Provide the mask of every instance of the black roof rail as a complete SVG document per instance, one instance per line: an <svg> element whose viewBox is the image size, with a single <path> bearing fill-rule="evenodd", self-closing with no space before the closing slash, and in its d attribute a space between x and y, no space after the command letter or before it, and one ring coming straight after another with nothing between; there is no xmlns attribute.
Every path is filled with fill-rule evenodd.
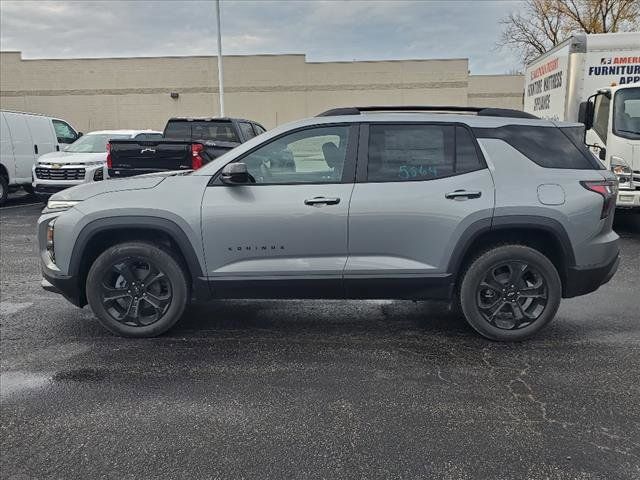
<svg viewBox="0 0 640 480"><path fill-rule="evenodd" d="M387 105L384 106L345 107L328 110L317 115L317 117L347 115L358 115L364 112L464 112L475 113L479 116L506 117L515 118L525 118L536 119L540 117L522 111L511 109L476 107L450 106L397 106Z"/></svg>

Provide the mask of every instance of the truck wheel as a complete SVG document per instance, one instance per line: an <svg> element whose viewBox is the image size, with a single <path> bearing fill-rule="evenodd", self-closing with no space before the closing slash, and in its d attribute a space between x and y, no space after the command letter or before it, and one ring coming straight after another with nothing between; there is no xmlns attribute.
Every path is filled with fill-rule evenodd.
<svg viewBox="0 0 640 480"><path fill-rule="evenodd" d="M560 303L562 292L562 284L556 269L549 259L537 250L521 245L502 245L485 252L473 260L464 275L460 289L460 301L463 312L469 324L479 333L488 339L500 341L519 341L531 336L537 332L554 318Z"/></svg>
<svg viewBox="0 0 640 480"><path fill-rule="evenodd" d="M1 175L0 176L0 206L4 204L7 200L9 191L7 178Z"/></svg>
<svg viewBox="0 0 640 480"><path fill-rule="evenodd" d="M102 325L115 334L127 337L152 337L164 333L176 323L183 313L188 299L187 277L181 266L165 251L152 243L140 242L129 242L110 247L95 260L89 271L86 283L86 291L88 303Z"/></svg>

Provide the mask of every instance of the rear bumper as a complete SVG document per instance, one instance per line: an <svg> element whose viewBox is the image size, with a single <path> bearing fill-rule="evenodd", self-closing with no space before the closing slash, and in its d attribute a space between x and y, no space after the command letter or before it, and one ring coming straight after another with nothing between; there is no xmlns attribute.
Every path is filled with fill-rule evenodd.
<svg viewBox="0 0 640 480"><path fill-rule="evenodd" d="M569 298L584 295L592 292L596 290L602 285L608 282L614 275L617 271L620 259L617 253L614 258L605 264L596 266L590 266L586 268L572 267L567 270L567 277L563 294L563 298Z"/></svg>

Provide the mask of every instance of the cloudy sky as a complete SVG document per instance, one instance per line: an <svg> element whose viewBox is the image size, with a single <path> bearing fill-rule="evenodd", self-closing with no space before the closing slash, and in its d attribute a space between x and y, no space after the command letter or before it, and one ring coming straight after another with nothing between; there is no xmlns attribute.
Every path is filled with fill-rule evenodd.
<svg viewBox="0 0 640 480"><path fill-rule="evenodd" d="M290 53L305 53L309 61L400 59L419 58L470 58L470 70L476 74L505 73L520 66L518 56L511 52L494 48L500 32L499 19L523 6L517 0L471 1L327 1L244 1L222 0L223 53L227 54ZM1 0L0 46L2 50L21 50L24 58L108 57L179 55L210 55L216 52L214 1L77 1L33 2Z"/></svg>

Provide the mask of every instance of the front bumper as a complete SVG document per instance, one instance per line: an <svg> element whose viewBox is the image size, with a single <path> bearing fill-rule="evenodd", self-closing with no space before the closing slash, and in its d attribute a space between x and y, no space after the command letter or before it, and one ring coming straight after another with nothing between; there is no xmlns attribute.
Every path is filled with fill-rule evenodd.
<svg viewBox="0 0 640 480"><path fill-rule="evenodd" d="M567 270L567 278L564 287L563 298L569 298L584 295L592 292L596 290L602 285L608 282L614 275L618 269L620 258L618 253L611 261L601 265L585 267L572 267Z"/></svg>
<svg viewBox="0 0 640 480"><path fill-rule="evenodd" d="M59 294L60 294L75 306L82 307L87 304L85 296L81 290L77 278L70 276L52 275L50 271L48 272L46 268L43 268L42 274L43 278L41 282L41 286L44 290Z"/></svg>
<svg viewBox="0 0 640 480"><path fill-rule="evenodd" d="M616 208L624 208L622 209L633 208L640 209L640 190L632 190L620 189L617 196L616 203Z"/></svg>

